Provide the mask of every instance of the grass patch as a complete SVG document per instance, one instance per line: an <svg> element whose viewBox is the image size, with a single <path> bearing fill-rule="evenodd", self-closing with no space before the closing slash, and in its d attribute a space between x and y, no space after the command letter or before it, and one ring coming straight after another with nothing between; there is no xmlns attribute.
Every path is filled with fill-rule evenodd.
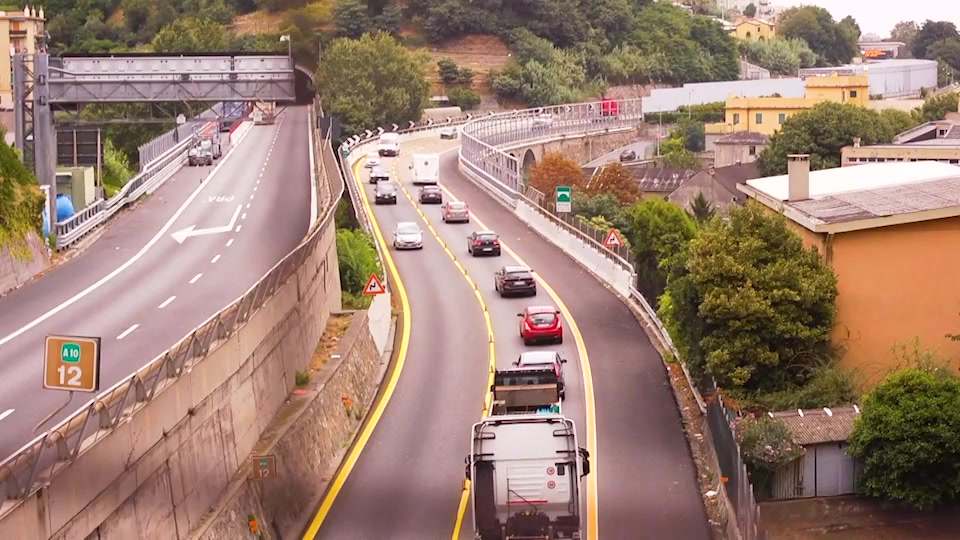
<svg viewBox="0 0 960 540"><path fill-rule="evenodd" d="M364 310L369 308L373 300L373 296L365 295L356 295L348 291L342 291L342 308L345 310Z"/></svg>
<svg viewBox="0 0 960 540"><path fill-rule="evenodd" d="M327 326L319 342L311 359L309 373L317 372L325 366L330 357L334 352L343 336L347 331L352 320L352 315L331 315L328 321Z"/></svg>

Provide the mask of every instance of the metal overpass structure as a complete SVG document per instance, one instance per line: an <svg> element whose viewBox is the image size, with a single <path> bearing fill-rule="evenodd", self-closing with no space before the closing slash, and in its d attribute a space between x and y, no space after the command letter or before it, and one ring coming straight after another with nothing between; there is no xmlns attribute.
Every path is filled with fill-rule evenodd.
<svg viewBox="0 0 960 540"><path fill-rule="evenodd" d="M24 163L35 172L40 185L49 185L47 209L52 232L56 221L56 131L54 125L54 109L55 105L104 103L216 102L282 102L295 100L295 67L293 58L285 54L263 54L223 53L200 55L142 54L121 54L106 56L84 56L52 57L45 52L30 55L16 54L13 60L13 90L15 106L16 145L22 152Z"/></svg>

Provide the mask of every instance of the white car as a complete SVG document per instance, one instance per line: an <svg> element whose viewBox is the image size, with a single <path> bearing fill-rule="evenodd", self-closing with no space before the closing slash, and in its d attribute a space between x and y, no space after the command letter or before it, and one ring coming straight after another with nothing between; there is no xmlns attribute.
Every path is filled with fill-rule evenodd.
<svg viewBox="0 0 960 540"><path fill-rule="evenodd" d="M376 152L371 152L366 155L364 167L370 169L380 166L380 155Z"/></svg>
<svg viewBox="0 0 960 540"><path fill-rule="evenodd" d="M458 135L458 129L455 127L445 127L440 132L440 139L457 139Z"/></svg>
<svg viewBox="0 0 960 540"><path fill-rule="evenodd" d="M399 222L396 227L394 234L393 245L396 250L414 249L423 249L423 233L419 226L414 222Z"/></svg>

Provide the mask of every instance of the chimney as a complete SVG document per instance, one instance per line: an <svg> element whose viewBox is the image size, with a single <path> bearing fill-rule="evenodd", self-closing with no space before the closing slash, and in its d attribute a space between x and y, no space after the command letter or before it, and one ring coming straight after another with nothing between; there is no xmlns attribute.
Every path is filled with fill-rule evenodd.
<svg viewBox="0 0 960 540"><path fill-rule="evenodd" d="M861 138L859 137L854 137L853 140L853 144L854 148L859 148L861 145Z"/></svg>
<svg viewBox="0 0 960 540"><path fill-rule="evenodd" d="M810 169L809 154L791 154L787 156L788 158L788 195L787 202L793 202L810 199L810 188L809 183Z"/></svg>

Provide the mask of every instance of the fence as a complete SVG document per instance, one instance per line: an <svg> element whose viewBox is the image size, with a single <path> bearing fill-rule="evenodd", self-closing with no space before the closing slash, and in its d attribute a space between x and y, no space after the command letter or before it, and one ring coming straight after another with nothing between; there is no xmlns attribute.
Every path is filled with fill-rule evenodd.
<svg viewBox="0 0 960 540"><path fill-rule="evenodd" d="M218 103L200 114L186 123L178 125L173 129L138 147L140 167L141 171L146 169L148 165L182 142L192 137L197 128L196 124L197 120L215 120L219 117L223 107L223 103Z"/></svg>
<svg viewBox="0 0 960 540"><path fill-rule="evenodd" d="M241 296L195 329L171 348L87 403L54 427L28 443L20 450L0 463L0 490L6 499L23 499L35 492L49 476L77 458L81 449L106 437L120 422L134 414L164 388L220 342L229 337L242 327L273 294L295 274L297 270L315 250L327 226L334 217L336 207L331 205L305 239ZM321 155L328 162L335 159L329 140L322 140ZM333 194L338 198L342 195L343 179L338 177L334 179L338 186Z"/></svg>
<svg viewBox="0 0 960 540"><path fill-rule="evenodd" d="M520 202L529 204L555 224L578 237L597 251L633 273L633 266L623 249L612 250L603 245L603 233L574 216L556 214L544 194L520 183L518 160L493 146L515 142L523 137L541 139L540 134L520 122L516 123L512 134L504 133L503 121L497 121L498 128L475 127L470 124L481 124L489 120L482 118L468 123L463 129L465 145L469 139L472 149L460 151L460 166L495 195L503 194L502 200L514 207ZM633 285L630 289L630 301L638 307L665 351L673 355L679 362L701 412L707 416L722 473L728 480L724 485L724 490L735 510L737 528L743 540L764 540L758 506L730 423L732 418L718 393L714 392L717 397L708 404L699 392L703 384L697 384L675 346L668 332L649 303ZM589 130L593 127L592 123L580 121L567 124L566 131L554 134L555 139L570 134L570 129ZM540 113L535 110L507 113L515 117L527 118ZM717 390L712 382L706 386L712 391ZM475 164L471 159L482 161Z"/></svg>

